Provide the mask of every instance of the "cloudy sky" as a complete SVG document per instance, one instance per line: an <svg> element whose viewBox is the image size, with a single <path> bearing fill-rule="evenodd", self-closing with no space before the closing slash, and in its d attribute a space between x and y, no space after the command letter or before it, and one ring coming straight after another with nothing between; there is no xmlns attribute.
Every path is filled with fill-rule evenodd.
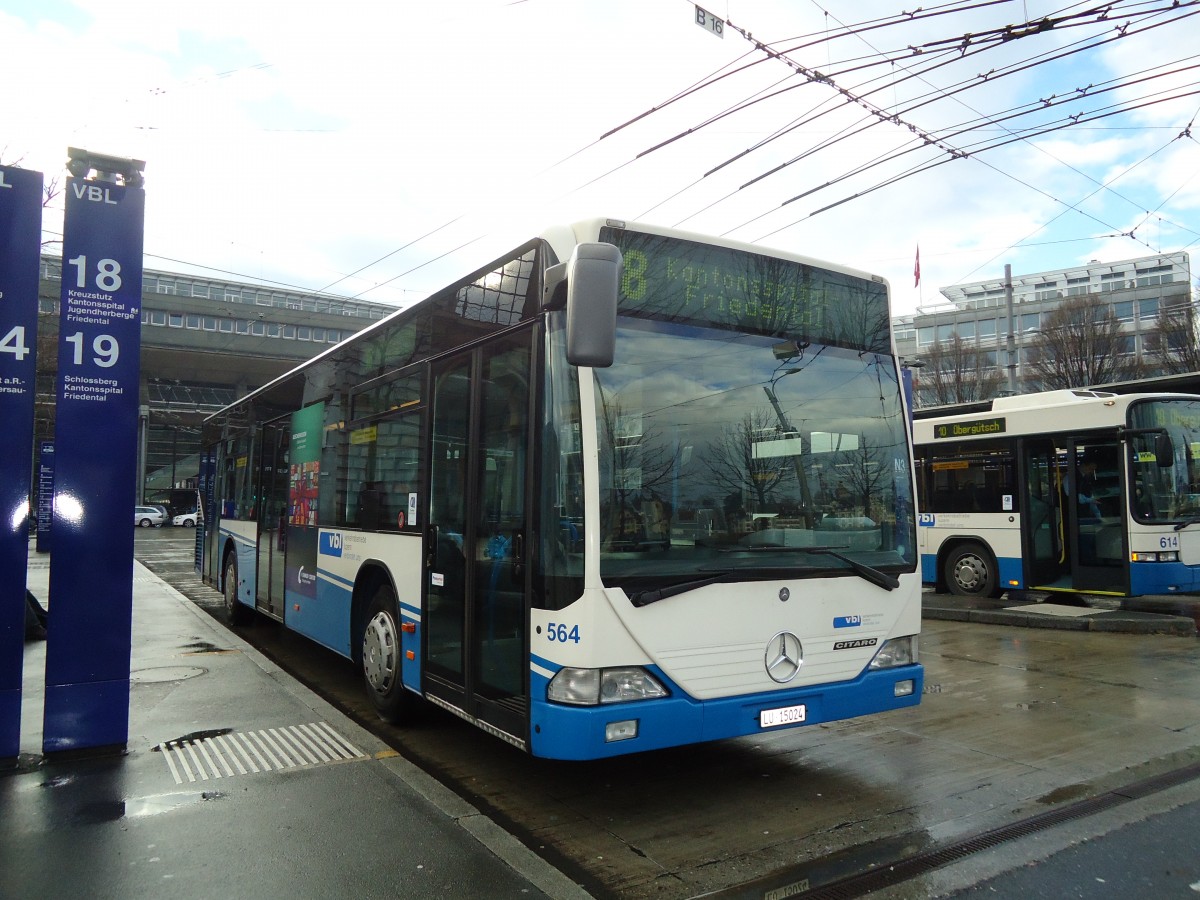
<svg viewBox="0 0 1200 900"><path fill-rule="evenodd" d="M888 277L897 313L940 302L940 286L1044 269L1200 247L1200 2L1112 0L1102 19L1091 5L1033 0L949 0L904 13L900 3L871 0L709 0L709 10L727 21L720 38L696 24L695 5L681 0L457 0L449 2L214 0L1 0L0 160L62 177L67 146L146 160L146 267L276 283L399 304L410 303L555 223L600 215L687 228L836 261ZM61 237L61 210L45 214L46 239ZM919 243L922 278L915 288L912 264Z"/></svg>

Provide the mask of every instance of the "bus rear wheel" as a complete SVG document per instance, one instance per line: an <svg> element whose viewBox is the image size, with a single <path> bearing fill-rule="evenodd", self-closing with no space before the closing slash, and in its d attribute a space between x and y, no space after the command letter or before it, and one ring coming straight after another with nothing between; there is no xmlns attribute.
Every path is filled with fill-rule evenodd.
<svg viewBox="0 0 1200 900"><path fill-rule="evenodd" d="M412 696L401 684L402 654L395 596L390 586L384 583L376 588L367 610L362 636L362 667L366 691L379 717L389 723L400 724L411 710Z"/></svg>
<svg viewBox="0 0 1200 900"><path fill-rule="evenodd" d="M997 567L993 556L984 546L974 543L966 543L956 546L946 557L944 569L945 580L951 593L959 596L980 597L999 597Z"/></svg>
<svg viewBox="0 0 1200 900"><path fill-rule="evenodd" d="M253 611L238 600L237 595L238 577L236 557L233 552L228 552L225 558L223 570L223 592L226 617L230 624L236 626L249 624L253 618Z"/></svg>

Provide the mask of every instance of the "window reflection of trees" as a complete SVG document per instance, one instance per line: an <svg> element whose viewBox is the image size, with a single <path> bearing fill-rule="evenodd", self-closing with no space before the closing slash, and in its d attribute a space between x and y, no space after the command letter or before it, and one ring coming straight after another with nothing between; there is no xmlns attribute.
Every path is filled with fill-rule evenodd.
<svg viewBox="0 0 1200 900"><path fill-rule="evenodd" d="M660 431L647 427L647 418L643 411L628 412L618 398L601 387L599 393L601 480L610 488L601 499L602 536L607 549L664 549L669 546L671 537L671 493L680 465L680 453L668 446Z"/></svg>
<svg viewBox="0 0 1200 900"><path fill-rule="evenodd" d="M785 482L795 479L794 470L782 456L758 455L757 449L767 443L785 441L791 436L785 434L773 411L769 408L749 411L719 439L710 443L702 456L708 481L723 496L736 497L739 508L743 497L752 496L754 510L764 510L783 503Z"/></svg>
<svg viewBox="0 0 1200 900"><path fill-rule="evenodd" d="M721 551L748 546L844 545L842 537L821 533L821 528L859 529L851 542L854 550L881 550L912 545L907 449L897 378L889 358L829 347L814 347L780 362L777 340L707 331L674 336L653 325L623 330L617 344L628 355L621 365L596 373L600 440L602 545L612 567L625 551L669 550L680 564Z"/></svg>

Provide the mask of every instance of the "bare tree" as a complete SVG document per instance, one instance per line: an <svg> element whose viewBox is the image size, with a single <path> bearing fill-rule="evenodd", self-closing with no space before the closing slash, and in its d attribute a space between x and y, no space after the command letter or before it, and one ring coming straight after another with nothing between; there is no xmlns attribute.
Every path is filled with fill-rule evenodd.
<svg viewBox="0 0 1200 900"><path fill-rule="evenodd" d="M838 296L826 315L824 341L845 346L864 346L879 352L887 353L890 346L891 331L885 294L874 285L847 285Z"/></svg>
<svg viewBox="0 0 1200 900"><path fill-rule="evenodd" d="M888 494L884 487L887 479L893 477L889 462L893 457L879 446L872 447L867 437L862 435L857 449L844 455L845 466L839 471L848 484L851 495L859 505L864 515L879 514L877 510L872 510L872 500Z"/></svg>
<svg viewBox="0 0 1200 900"><path fill-rule="evenodd" d="M925 366L919 370L916 382L915 401L918 406L971 402L996 397L1004 380L999 370L986 359L985 352L967 343L956 332L947 343L935 342L923 356Z"/></svg>
<svg viewBox="0 0 1200 900"><path fill-rule="evenodd" d="M1190 302L1187 298L1174 298L1169 304L1165 299L1160 305L1158 317L1155 327L1146 337L1146 348L1153 363L1164 374L1180 374L1200 371L1200 331L1197 327L1196 314L1197 304L1200 304L1200 290L1196 290Z"/></svg>
<svg viewBox="0 0 1200 900"><path fill-rule="evenodd" d="M778 457L760 457L754 452L761 441L781 437L781 428L775 415L768 408L747 412L741 421L708 447L703 456L704 465L708 468L709 482L718 491L752 497L755 511L763 511L773 501L777 501L776 490L792 473L792 467Z"/></svg>
<svg viewBox="0 0 1200 900"><path fill-rule="evenodd" d="M610 546L639 547L669 539L671 511L664 507L659 493L680 465L680 450L670 448L656 429L647 428L642 414L627 414L618 395L602 386L599 393L601 422L599 465L607 491L602 490L601 513ZM654 516L646 516L647 509L655 510Z"/></svg>
<svg viewBox="0 0 1200 900"><path fill-rule="evenodd" d="M1120 322L1109 305L1096 293L1066 300L1044 318L1040 331L1035 335L1029 349L1029 360L1025 376L1027 382L1044 390L1079 388L1135 379L1141 376L1142 366L1130 349L1132 337L1123 333Z"/></svg>
<svg viewBox="0 0 1200 900"><path fill-rule="evenodd" d="M42 195L42 209L48 209L54 207L62 193L62 188L59 175L55 174L43 182ZM0 164L16 168L23 168L22 163L25 157L20 157L13 161L6 161L3 157L4 153L0 151ZM40 246L45 247L52 244L62 243L60 239L43 239Z"/></svg>

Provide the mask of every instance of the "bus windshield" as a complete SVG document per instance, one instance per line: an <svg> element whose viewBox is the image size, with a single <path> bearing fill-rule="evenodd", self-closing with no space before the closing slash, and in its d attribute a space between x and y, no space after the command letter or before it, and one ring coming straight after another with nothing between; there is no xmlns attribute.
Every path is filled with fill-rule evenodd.
<svg viewBox="0 0 1200 900"><path fill-rule="evenodd" d="M1133 469L1131 504L1135 517L1144 521L1173 521L1200 516L1200 400L1176 399L1158 399L1135 403L1129 410L1130 429L1165 429L1171 440L1174 457L1168 466L1157 458L1155 434L1139 434L1134 438L1130 453Z"/></svg>
<svg viewBox="0 0 1200 900"><path fill-rule="evenodd" d="M610 369L595 369L600 468L601 574L607 584L645 585L648 574L670 579L728 573L733 578L778 578L781 570L846 574L848 556L861 565L893 571L913 571L915 540L904 420L895 364L888 355L689 325L622 318L617 337L618 359Z"/></svg>

